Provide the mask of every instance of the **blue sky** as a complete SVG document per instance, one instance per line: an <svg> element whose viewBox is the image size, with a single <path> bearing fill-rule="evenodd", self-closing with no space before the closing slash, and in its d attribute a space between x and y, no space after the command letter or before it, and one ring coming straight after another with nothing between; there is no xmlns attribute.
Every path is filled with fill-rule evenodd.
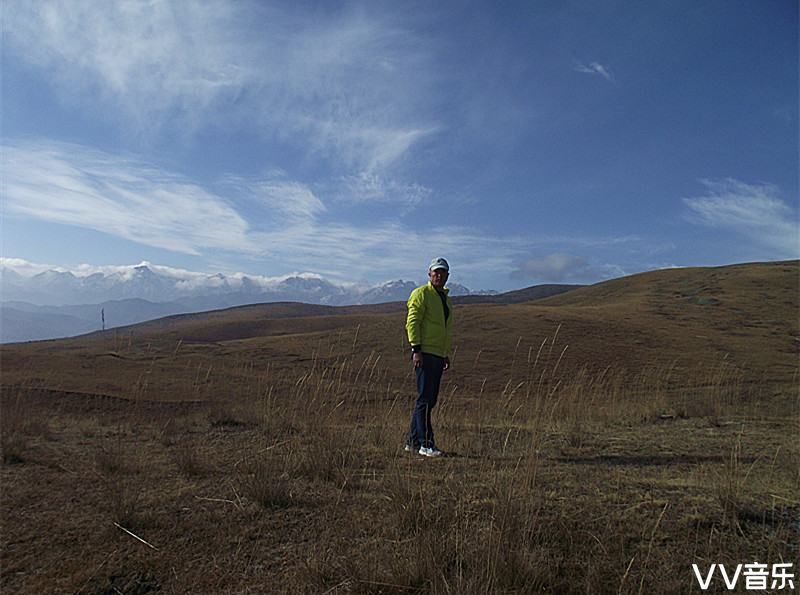
<svg viewBox="0 0 800 595"><path fill-rule="evenodd" d="M795 0L487 2L112 2L4 2L2 62L2 256L69 268L150 262L195 271L275 276L306 271L340 282L376 283L401 278L420 281L432 256L444 255L452 262L452 279L473 289L508 289L549 282L587 283L656 268L784 259L800 257L798 234L798 4Z"/></svg>

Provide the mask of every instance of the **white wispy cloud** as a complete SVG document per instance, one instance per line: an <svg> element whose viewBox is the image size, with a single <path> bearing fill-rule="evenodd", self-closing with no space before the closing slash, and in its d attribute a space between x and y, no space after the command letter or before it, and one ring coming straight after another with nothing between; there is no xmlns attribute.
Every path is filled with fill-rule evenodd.
<svg viewBox="0 0 800 595"><path fill-rule="evenodd" d="M67 271L58 265L45 264L41 263L33 263L24 259L11 257L4 257L0 256L0 269L9 269L24 277L31 277L49 270Z"/></svg>
<svg viewBox="0 0 800 595"><path fill-rule="evenodd" d="M264 226L270 228L312 221L327 210L321 199L305 184L287 178L283 172L274 172L262 178L246 178L238 176L228 176L219 185L224 191L231 192L248 202L252 206L260 207Z"/></svg>
<svg viewBox="0 0 800 595"><path fill-rule="evenodd" d="M613 76L609 68L606 66L597 62L592 62L587 64L582 62L576 62L573 67L573 70L577 72L582 73L600 76L608 81L613 81Z"/></svg>
<svg viewBox="0 0 800 595"><path fill-rule="evenodd" d="M537 254L524 259L517 262L510 275L513 280L532 282L577 282L582 283L622 276L626 274L623 268L617 265L608 263L600 263L585 257L567 253L560 252L548 254Z"/></svg>
<svg viewBox="0 0 800 595"><path fill-rule="evenodd" d="M107 116L110 122L155 135L164 127L172 134L189 134L201 128L245 128L302 148L357 170L370 171L390 167L404 157L419 140L439 130L426 103L433 80L429 46L397 17L361 10L340 9L323 15L301 14L290 3L242 2L180 2L124 0L109 2L74 0L68 3L45 0L4 5L5 35L16 58L36 66L57 88L64 101Z"/></svg>
<svg viewBox="0 0 800 595"><path fill-rule="evenodd" d="M418 183L407 183L388 177L365 171L355 174L341 177L336 183L332 184L331 192L337 200L348 203L383 202L401 203L411 207L418 204L431 195L432 190Z"/></svg>
<svg viewBox="0 0 800 595"><path fill-rule="evenodd" d="M376 267L385 268L392 265L399 246L423 242L415 232L395 223L371 222L363 226L334 221L322 223L319 219L328 209L307 185L287 178L283 172L272 172L260 179L228 176L215 185L216 191L195 184L178 174L157 168L136 157L110 154L79 145L41 140L0 144L5 215L26 218L90 229L145 245L191 255L205 255L219 251L279 262L285 270L318 270L346 279L367 275Z"/></svg>
<svg viewBox="0 0 800 595"><path fill-rule="evenodd" d="M563 253L558 253L542 256L532 257L518 264L517 268L510 274L513 279L540 279L550 281L561 281L571 276L585 272L588 267L588 262L585 258Z"/></svg>
<svg viewBox="0 0 800 595"><path fill-rule="evenodd" d="M765 248L770 251L773 258L800 258L800 222L797 211L781 199L779 188L770 184L749 184L730 178L719 180L700 180L706 188L706 195L682 199L690 210L689 220L694 223L733 231L747 238L754 244Z"/></svg>
<svg viewBox="0 0 800 595"><path fill-rule="evenodd" d="M275 209L281 212L289 219L303 221L312 220L319 214L326 210L325 206L317 196L304 184L294 181L268 181L257 184L253 189L254 193Z"/></svg>
<svg viewBox="0 0 800 595"><path fill-rule="evenodd" d="M369 221L360 225L338 220L309 186L280 172L271 172L261 178L225 177L210 189L193 183L179 174L154 167L139 158L106 153L78 145L39 140L0 145L5 216L27 218L92 229L149 246L192 255L226 254L249 259L257 274L284 275L289 271L313 272L342 282L379 277L416 279L432 256L425 249L435 237L436 252L454 258L462 280L485 277L487 270L498 279L507 279L526 255L550 245L571 246L579 251L640 241L631 236L600 238L491 235L477 227L429 226L410 227L396 221ZM352 183L370 187L375 193L402 192L426 194L426 188L403 187L373 175L365 175ZM559 268L551 262L551 273Z"/></svg>
<svg viewBox="0 0 800 595"><path fill-rule="evenodd" d="M174 173L166 172L131 158L119 157L77 145L47 142L28 142L24 143L7 143L1 147L4 203L7 214L91 229L143 244L187 254L198 254L205 249L222 249L250 253L263 251L251 233L249 224L222 198Z"/></svg>

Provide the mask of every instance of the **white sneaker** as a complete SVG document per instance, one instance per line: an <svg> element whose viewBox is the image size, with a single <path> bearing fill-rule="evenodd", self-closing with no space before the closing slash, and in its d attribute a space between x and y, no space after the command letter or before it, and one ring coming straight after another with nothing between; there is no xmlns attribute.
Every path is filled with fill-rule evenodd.
<svg viewBox="0 0 800 595"><path fill-rule="evenodd" d="M435 447L424 447L424 446L419 449L418 454L429 457L436 457L441 456L445 453Z"/></svg>
<svg viewBox="0 0 800 595"><path fill-rule="evenodd" d="M413 452L417 450L416 448L408 444L404 445L404 451L407 452Z"/></svg>

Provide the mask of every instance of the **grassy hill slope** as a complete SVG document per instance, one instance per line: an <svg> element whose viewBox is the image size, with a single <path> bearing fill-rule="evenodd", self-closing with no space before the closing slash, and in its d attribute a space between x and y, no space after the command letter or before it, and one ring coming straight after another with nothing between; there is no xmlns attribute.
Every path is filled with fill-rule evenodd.
<svg viewBox="0 0 800 595"><path fill-rule="evenodd" d="M531 364L539 352L562 354L559 373L569 376L584 368L629 373L673 367L678 381L694 370L713 369L723 361L739 370L747 383L785 385L795 381L798 349L798 301L800 276L797 261L712 268L676 269L644 273L583 288L548 299L513 305L463 305L457 308L453 381L468 389L486 381L494 391ZM408 373L403 303L338 308L279 302L204 313L177 316L78 338L3 347L4 385L36 381L68 390L130 396L140 377L159 371L160 382L170 388L163 395L151 390L150 399L196 399L198 370L223 382L231 370L246 364L252 369L302 370L314 360L347 356L357 361L376 353L387 373L399 386ZM75 373L92 369L92 374Z"/></svg>
<svg viewBox="0 0 800 595"><path fill-rule="evenodd" d="M457 305L456 349L433 416L437 443L448 455L434 460L404 452L401 446L414 400L413 377L403 328L404 304L347 308L270 304L175 317L77 338L0 347L0 432L2 507L0 591L19 593L528 593L673 593L699 590L690 565L765 563L796 559L800 530L800 412L797 402L800 268L794 261L715 268L663 270L610 281L544 300L504 305ZM719 575L711 590L724 590Z"/></svg>

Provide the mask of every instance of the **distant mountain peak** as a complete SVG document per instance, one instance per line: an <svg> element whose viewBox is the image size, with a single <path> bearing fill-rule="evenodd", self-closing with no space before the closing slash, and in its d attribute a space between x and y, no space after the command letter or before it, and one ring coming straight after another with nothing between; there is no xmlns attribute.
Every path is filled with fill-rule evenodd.
<svg viewBox="0 0 800 595"><path fill-rule="evenodd" d="M370 286L351 283L335 283L318 274L310 272L295 272L283 277L262 277L242 274L228 275L220 272L205 274L153 265L146 260L135 265L82 268L77 275L67 271L52 269L40 272L33 276L17 274L12 267L4 266L1 273L3 282L3 299L47 306L89 304L128 299L143 299L156 303L179 302L206 309L259 302L290 301L329 305L348 305L403 301L419 283L398 279ZM452 295L470 295L470 290L460 284L450 284Z"/></svg>
<svg viewBox="0 0 800 595"><path fill-rule="evenodd" d="M53 269L50 269L37 274L34 278L45 279L56 279L77 278L72 272L68 271L61 271Z"/></svg>
<svg viewBox="0 0 800 595"><path fill-rule="evenodd" d="M160 276L151 269L149 265L145 264L141 264L136 266L135 266L133 270L135 275L144 276L151 276L156 277Z"/></svg>

